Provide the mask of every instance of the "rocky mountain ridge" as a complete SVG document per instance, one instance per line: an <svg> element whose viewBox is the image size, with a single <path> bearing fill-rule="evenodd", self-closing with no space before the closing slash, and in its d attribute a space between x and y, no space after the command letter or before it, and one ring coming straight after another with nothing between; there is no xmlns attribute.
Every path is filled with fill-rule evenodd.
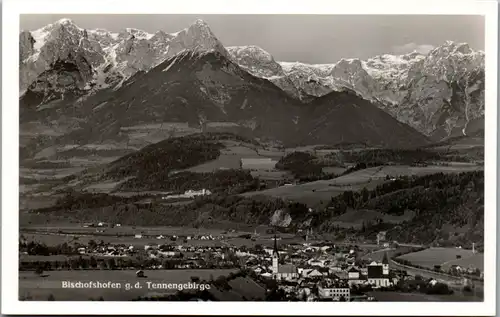
<svg viewBox="0 0 500 317"><path fill-rule="evenodd" d="M186 49L210 50L214 49L220 51L223 55L228 53L203 20L197 20L189 27L176 33L169 34L162 31L151 34L144 31L128 27L120 32L112 32L101 29L82 29L68 19L61 19L40 29L31 32L23 30L20 35L20 89L22 93L32 84L41 73L50 68L55 61L66 59L70 53L82 55L92 66L94 77L88 82L100 89L123 83L127 79L139 71L147 71L169 58ZM109 81L110 73L103 70L111 70L112 76L121 80Z"/></svg>
<svg viewBox="0 0 500 317"><path fill-rule="evenodd" d="M268 141L288 147L305 146L313 144L335 145L343 143L362 144L379 147L403 148L428 144L429 140L423 135L407 125L400 122L368 101L349 91L329 93L306 104L288 94L269 81L252 75L218 50L185 50L163 62L147 72L138 72L124 82L120 87L104 89L94 94L82 96L75 94L66 96L41 109L37 105L44 94L30 90L21 98L21 129L26 135L34 125L41 128L32 132L36 138L25 137L22 157L28 160L51 148L57 151L68 147L105 146L121 149L142 148L154 139L166 139L188 130L202 132L228 132ZM65 131L57 135L53 132L56 128Z"/></svg>
<svg viewBox="0 0 500 317"><path fill-rule="evenodd" d="M253 46L232 48L230 52L239 52L233 57L255 76L267 78L281 88L293 95L297 96L297 90L307 95L319 97L346 88L356 91L362 97L375 103L400 121L408 124L426 135L440 139L466 133L468 122L484 117L484 52L472 50L467 44L448 41L432 50L426 55L415 52L398 56L386 54L374 57L367 60L353 59L343 59L333 64L314 65L297 62L276 62L271 68L268 64L275 60L270 54ZM294 85L279 84L285 79ZM272 74L269 70L275 70Z"/></svg>
<svg viewBox="0 0 500 317"><path fill-rule="evenodd" d="M157 32L153 34L138 29L128 28L119 32L111 32L100 29L89 30L78 27L70 19L63 19L33 32L25 31L20 33L20 83L21 94L28 90L36 91L44 104L60 95L57 87L76 87L75 94L91 94L106 88L119 88L124 82L137 73L149 70L184 50L216 51L234 61L242 68L254 76L266 79L295 98L305 103L334 91L349 89L373 103L400 121L409 125L426 135L438 139L467 133L470 122L480 120L484 115L484 53L472 50L467 44L448 41L424 55L415 52L399 56L381 55L364 61L359 59L343 59L334 64L314 65L276 61L271 54L256 46L224 47L203 20L197 20L187 28L176 33ZM69 77L66 70L60 77L53 70L56 64L62 62L74 63L74 74ZM68 80L77 84L60 84Z"/></svg>

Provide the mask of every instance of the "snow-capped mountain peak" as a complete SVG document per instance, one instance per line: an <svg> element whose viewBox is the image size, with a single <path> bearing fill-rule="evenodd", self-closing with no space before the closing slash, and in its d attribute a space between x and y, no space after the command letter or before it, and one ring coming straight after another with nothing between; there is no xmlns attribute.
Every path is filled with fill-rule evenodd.
<svg viewBox="0 0 500 317"><path fill-rule="evenodd" d="M67 25L72 24L74 25L74 23L71 19L67 18L63 18L55 22L55 24Z"/></svg>
<svg viewBox="0 0 500 317"><path fill-rule="evenodd" d="M151 39L154 35L155 34L151 34L142 30L141 30L134 28L126 28L123 33L123 34L127 34L130 36L132 36L137 39Z"/></svg>
<svg viewBox="0 0 500 317"><path fill-rule="evenodd" d="M172 56L185 49L192 49L205 50L214 49L226 55L227 53L223 46L213 33L207 23L200 19L198 19L187 28L171 35L175 36L170 41L171 43L167 55Z"/></svg>
<svg viewBox="0 0 500 317"><path fill-rule="evenodd" d="M93 68L97 67L105 62L105 54L99 43L89 37L87 31L77 26L74 22L69 19L63 19L31 32L22 32L20 35L20 88L22 92L35 81L38 76L45 71L50 69L52 65L58 61L73 60L76 56L84 58ZM89 70L80 70L85 73ZM89 76L82 76L86 78Z"/></svg>
<svg viewBox="0 0 500 317"><path fill-rule="evenodd" d="M314 96L320 97L333 91L351 90L360 96L375 103L402 122L406 123L427 135L450 136L458 129L463 130L470 121L484 115L484 52L472 49L467 43L448 41L424 54L414 51L403 55L383 54L363 60L358 58L345 58L330 64L310 64L299 62L277 62L271 53L255 45L224 47L214 34L207 23L200 18L184 29L172 34L162 30L152 33L134 28L126 28L116 33L101 29L82 29L69 19L62 19L35 31L24 31L20 33L20 82L21 92L31 85L43 72L45 79L53 80L58 73L47 73L55 63L69 62L82 67L75 76L79 78L77 87L82 87L82 81L88 80L85 87L103 88L113 86L119 87L125 80L139 71L147 71L181 52L215 52L234 61L243 69L255 76L267 79L291 95L302 100L309 100Z"/></svg>
<svg viewBox="0 0 500 317"><path fill-rule="evenodd" d="M102 29L82 29L69 19L62 19L37 30L21 32L20 37L20 50L21 70L20 83L21 93L36 80L37 76L49 68L56 60L65 60L70 52L79 54L88 60L100 81L115 82L118 76L124 80L139 71L145 71L157 65L166 59L186 49L205 50L215 49L226 56L227 53L223 46L211 31L207 23L202 20L196 20L187 28L175 33L169 33L162 31L151 33L135 28L126 28L118 32L112 32ZM106 76L111 76L114 80L105 80ZM100 85L105 88L110 85ZM108 71L111 64L112 71ZM106 75L102 72L106 68Z"/></svg>
<svg viewBox="0 0 500 317"><path fill-rule="evenodd" d="M352 58L344 58L335 63L320 66L294 62L279 62L287 77L293 81L295 88L300 89L309 95L322 96L332 91L347 88L353 90L364 98L372 101L401 121L428 135L440 138L452 135L466 126L468 122L484 115L484 52L474 50L466 43L447 41L424 55L416 51L400 55L384 54L363 60Z"/></svg>

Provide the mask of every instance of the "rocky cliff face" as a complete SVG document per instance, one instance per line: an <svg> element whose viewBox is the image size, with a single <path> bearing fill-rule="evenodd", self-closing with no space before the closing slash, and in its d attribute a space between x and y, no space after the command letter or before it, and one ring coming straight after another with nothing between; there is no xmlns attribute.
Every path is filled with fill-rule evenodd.
<svg viewBox="0 0 500 317"><path fill-rule="evenodd" d="M279 62L281 69L276 66L270 67L270 63L276 63L271 55L254 47L230 51L234 59L255 75L268 79L290 94L299 98L303 96L322 96L334 91L339 91L348 88L364 98L373 102L400 121L408 124L426 135L439 139L465 133L468 123L484 116L484 53L472 50L467 44L448 41L425 55L416 52L398 56L388 54L374 57L365 61L357 59L343 59L334 64L318 65L311 65L300 63ZM242 51L247 55L241 59Z"/></svg>
<svg viewBox="0 0 500 317"><path fill-rule="evenodd" d="M427 143L427 138L415 130L397 120L368 101L351 92L333 92L320 98L316 98L306 105L297 99L290 96L267 80L252 75L218 51L185 50L147 72L137 72L114 91L108 89L88 97L75 107L75 99L60 95L50 96L58 101L54 106L42 113L42 118L52 117L57 123L61 117L81 123L56 141L57 144L78 144L115 142L127 145L130 140L122 128L137 126L160 125L167 122L186 123L193 127L201 128L207 123L224 123L232 127L231 131L254 137L276 140L291 146L316 144L361 143L377 146L397 147L423 145ZM68 93L78 88L78 68L75 63L70 65L53 66L54 72L60 75L53 78L51 73L42 75L48 78L47 82L36 86L42 93L47 86L53 85L53 79L60 79L67 73L68 80L61 86L60 93ZM36 115L26 112L24 116L35 122ZM35 88L28 90L31 95ZM44 105L51 104L44 100Z"/></svg>
<svg viewBox="0 0 500 317"><path fill-rule="evenodd" d="M83 94L89 87L87 83L92 76L93 76L92 67L82 55L78 55L74 56L70 55L64 60L59 59L51 65L50 69L41 73L33 83L29 86L29 91L36 94L42 98L40 104L46 106L53 100L63 100L68 95L78 96Z"/></svg>
<svg viewBox="0 0 500 317"><path fill-rule="evenodd" d="M239 46L227 47L227 50L231 59L244 69L254 76L264 78L268 80L294 97L301 100L307 100L311 98L302 87L295 82L293 76L287 74L281 64L275 61L272 55L258 46L251 45L249 46Z"/></svg>
<svg viewBox="0 0 500 317"><path fill-rule="evenodd" d="M89 39L88 34L85 30L79 28L66 18L55 23L38 30L31 32L24 31L20 35L20 89L22 93L35 81L40 74L50 69L53 64L57 61L62 61L71 60L73 56L80 56L86 60L91 66L93 70L106 61L105 54L98 42Z"/></svg>
<svg viewBox="0 0 500 317"><path fill-rule="evenodd" d="M195 50L216 50L226 56L227 51L211 31L206 23L200 20L195 21L191 26L177 33L169 34L161 31L151 34L138 29L128 28L119 32L115 33L100 29L90 30L83 29L77 26L69 19L62 19L41 29L30 32L24 30L20 35L20 89L21 95L36 80L38 76L49 69L57 60L66 61L70 54L79 55L85 58L91 66L94 73L93 78L88 78L89 84L99 89L106 88L121 83L138 71L147 71L169 58L186 49Z"/></svg>

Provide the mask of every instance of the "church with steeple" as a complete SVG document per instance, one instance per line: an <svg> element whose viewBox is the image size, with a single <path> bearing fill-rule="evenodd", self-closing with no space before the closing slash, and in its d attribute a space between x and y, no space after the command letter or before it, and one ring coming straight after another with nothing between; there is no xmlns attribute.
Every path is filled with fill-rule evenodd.
<svg viewBox="0 0 500 317"><path fill-rule="evenodd" d="M279 271L279 251L278 251L276 235L274 235L274 245L272 257L272 269L273 275L278 273Z"/></svg>
<svg viewBox="0 0 500 317"><path fill-rule="evenodd" d="M279 280L290 280L298 278L299 274L297 268L292 264L286 264L280 265L280 259L278 247L276 233L274 239L274 245L272 257L272 275L274 279Z"/></svg>

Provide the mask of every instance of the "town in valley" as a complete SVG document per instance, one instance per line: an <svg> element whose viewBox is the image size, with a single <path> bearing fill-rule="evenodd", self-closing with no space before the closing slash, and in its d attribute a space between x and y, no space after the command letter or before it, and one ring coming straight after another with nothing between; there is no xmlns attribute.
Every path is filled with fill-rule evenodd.
<svg viewBox="0 0 500 317"><path fill-rule="evenodd" d="M402 301L483 302L484 270L484 43L472 42L464 34L449 30L449 39L433 38L430 45L406 45L369 56L320 59L320 48L301 47L299 38L293 48L304 62L278 61L288 57L271 41L266 42L269 52L256 45L237 46L229 28L211 27L210 19L231 19L216 15L206 20L187 15L188 23L178 29L146 30L132 28L138 20L131 16L130 25L118 27L105 30L90 14L53 20L45 15L21 16L20 50L19 299L27 301L232 301L383 302ZM317 16L322 21L364 19L374 27L393 17L363 17ZM430 25L439 19L461 19L457 17L411 17L416 25ZM255 17L255 21L281 19L286 17ZM394 17L394 25L406 26Z"/></svg>

